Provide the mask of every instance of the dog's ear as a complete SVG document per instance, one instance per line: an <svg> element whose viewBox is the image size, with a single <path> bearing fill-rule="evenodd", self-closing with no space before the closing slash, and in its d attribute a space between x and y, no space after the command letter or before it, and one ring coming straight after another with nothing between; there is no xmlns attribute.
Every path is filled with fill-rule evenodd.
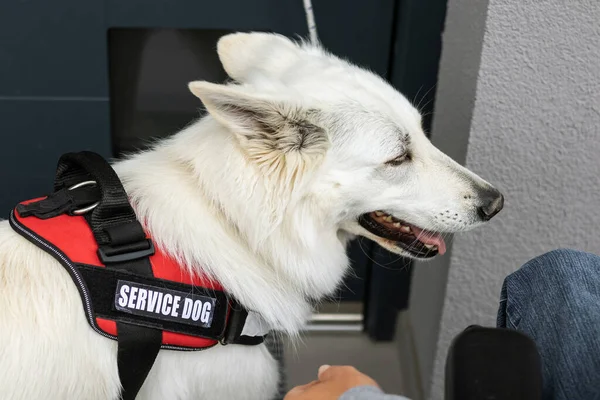
<svg viewBox="0 0 600 400"><path fill-rule="evenodd" d="M254 73L267 74L271 79L275 79L292 65L298 61L302 51L299 46L284 36L276 34L252 32L254 33L236 33L223 36L217 43L217 51L223 67L229 76L239 82L248 82Z"/></svg>
<svg viewBox="0 0 600 400"><path fill-rule="evenodd" d="M271 169L273 163L285 163L314 161L323 157L329 146L329 140L325 130L316 123L318 112L314 110L306 110L283 99L274 99L267 96L248 92L243 87L236 85L222 85L201 81L189 83L189 88L192 93L201 99L210 114L236 134L242 146L251 158L261 164L268 164Z"/></svg>

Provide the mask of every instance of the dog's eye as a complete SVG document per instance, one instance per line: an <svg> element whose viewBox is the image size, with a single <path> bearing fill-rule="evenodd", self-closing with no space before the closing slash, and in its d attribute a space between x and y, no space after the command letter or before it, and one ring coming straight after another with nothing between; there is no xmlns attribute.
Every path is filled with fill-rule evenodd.
<svg viewBox="0 0 600 400"><path fill-rule="evenodd" d="M405 162L406 161L410 160L410 153L407 151L395 158L386 162L387 165L396 166L397 166Z"/></svg>

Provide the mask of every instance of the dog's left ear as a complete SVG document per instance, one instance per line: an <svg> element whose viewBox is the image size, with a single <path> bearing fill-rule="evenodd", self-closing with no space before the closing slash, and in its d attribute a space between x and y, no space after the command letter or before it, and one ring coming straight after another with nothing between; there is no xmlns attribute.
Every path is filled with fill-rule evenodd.
<svg viewBox="0 0 600 400"><path fill-rule="evenodd" d="M239 85L222 85L201 81L189 83L189 90L202 101L210 114L234 133L249 156L260 164L267 165L271 168L277 163L305 163L323 158L329 146L329 140L325 130L316 123L317 111L304 109L288 99L271 98L267 96L249 92Z"/></svg>
<svg viewBox="0 0 600 400"><path fill-rule="evenodd" d="M239 82L249 82L255 73L264 74L271 79L277 79L281 74L285 74L291 66L299 62L302 52L301 48L289 39L281 35L270 33L253 32L249 33L234 33L223 36L217 43L217 52L224 68L229 76Z"/></svg>

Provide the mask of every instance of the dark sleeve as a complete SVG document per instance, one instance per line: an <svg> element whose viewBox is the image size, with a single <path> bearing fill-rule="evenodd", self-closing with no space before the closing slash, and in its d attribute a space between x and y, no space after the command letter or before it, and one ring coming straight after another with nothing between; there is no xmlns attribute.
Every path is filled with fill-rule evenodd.
<svg viewBox="0 0 600 400"><path fill-rule="evenodd" d="M339 400L410 400L404 397L395 395L389 395L382 392L379 388L372 386L359 386L351 389L342 394Z"/></svg>

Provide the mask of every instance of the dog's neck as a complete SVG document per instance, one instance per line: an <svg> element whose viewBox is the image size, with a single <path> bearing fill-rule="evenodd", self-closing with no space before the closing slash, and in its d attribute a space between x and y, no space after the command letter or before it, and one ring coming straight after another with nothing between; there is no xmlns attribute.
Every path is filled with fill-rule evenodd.
<svg viewBox="0 0 600 400"><path fill-rule="evenodd" d="M159 144L149 151L138 154L115 164L115 168L122 180L139 217L159 246L193 272L206 274L217 280L247 308L259 312L273 328L294 334L302 327L311 310L308 299L319 299L333 292L342 278L348 263L345 251L345 240L339 237L336 228L317 199L288 192L273 193L273 186L264 183L264 178L245 156L232 135L210 117L206 117L173 137Z"/></svg>

